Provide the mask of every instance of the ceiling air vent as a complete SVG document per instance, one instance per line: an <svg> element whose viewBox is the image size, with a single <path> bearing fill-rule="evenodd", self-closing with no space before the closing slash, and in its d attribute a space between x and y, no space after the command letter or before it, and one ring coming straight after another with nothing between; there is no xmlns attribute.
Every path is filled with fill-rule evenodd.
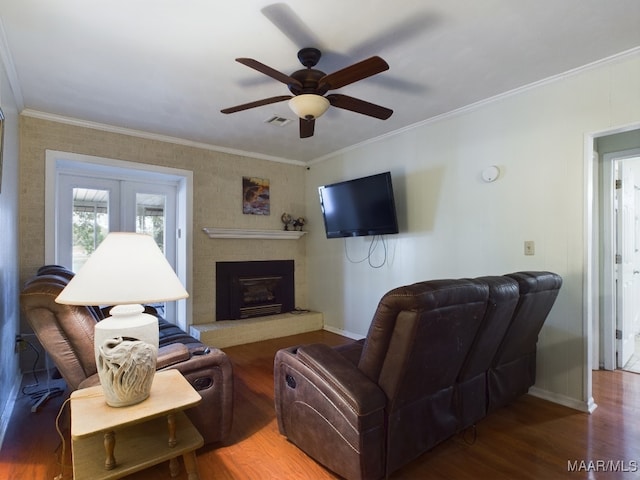
<svg viewBox="0 0 640 480"><path fill-rule="evenodd" d="M275 115L272 115L274 116L268 118L265 122L266 123L277 126L282 127L290 123L291 121L292 120L286 118Z"/></svg>

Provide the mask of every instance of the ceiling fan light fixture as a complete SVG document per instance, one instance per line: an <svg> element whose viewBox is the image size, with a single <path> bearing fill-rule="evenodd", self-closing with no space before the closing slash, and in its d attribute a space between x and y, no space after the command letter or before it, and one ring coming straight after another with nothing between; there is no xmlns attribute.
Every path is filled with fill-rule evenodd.
<svg viewBox="0 0 640 480"><path fill-rule="evenodd" d="M309 120L317 118L324 114L330 105L330 103L328 99L320 95L314 94L303 94L292 97L288 103L292 111L300 118Z"/></svg>

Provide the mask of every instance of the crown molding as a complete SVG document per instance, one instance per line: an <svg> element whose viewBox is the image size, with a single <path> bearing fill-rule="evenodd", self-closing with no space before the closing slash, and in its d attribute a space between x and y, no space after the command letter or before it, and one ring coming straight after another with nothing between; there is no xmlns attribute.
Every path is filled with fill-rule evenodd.
<svg viewBox="0 0 640 480"><path fill-rule="evenodd" d="M302 166L307 165L303 161L267 155L255 152L245 151L223 147L202 142L198 142L170 136L152 133L144 131L84 120L30 109L24 109L21 113L23 116L75 126L140 138L196 148L206 150L246 157Z"/></svg>

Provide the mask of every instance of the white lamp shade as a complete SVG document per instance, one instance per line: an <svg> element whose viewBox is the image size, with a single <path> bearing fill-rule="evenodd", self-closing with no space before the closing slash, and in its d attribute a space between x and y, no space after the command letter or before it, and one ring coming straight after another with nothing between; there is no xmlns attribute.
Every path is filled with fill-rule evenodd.
<svg viewBox="0 0 640 480"><path fill-rule="evenodd" d="M320 95L312 94L302 94L293 97L288 103L292 111L299 117L305 119L314 119L319 117L326 112L330 105L330 103L328 99Z"/></svg>
<svg viewBox="0 0 640 480"><path fill-rule="evenodd" d="M111 232L107 236L59 295L56 299L56 303L75 305L108 305L141 304L182 299L189 296L177 276L151 236L141 234L121 232Z"/></svg>

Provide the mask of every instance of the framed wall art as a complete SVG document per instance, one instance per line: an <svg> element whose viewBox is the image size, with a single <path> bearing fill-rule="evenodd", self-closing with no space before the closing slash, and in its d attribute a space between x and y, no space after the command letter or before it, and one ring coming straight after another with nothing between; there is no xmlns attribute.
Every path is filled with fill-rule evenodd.
<svg viewBox="0 0 640 480"><path fill-rule="evenodd" d="M270 201L269 180L253 177L243 177L242 184L243 206L243 214L264 215L270 215Z"/></svg>

